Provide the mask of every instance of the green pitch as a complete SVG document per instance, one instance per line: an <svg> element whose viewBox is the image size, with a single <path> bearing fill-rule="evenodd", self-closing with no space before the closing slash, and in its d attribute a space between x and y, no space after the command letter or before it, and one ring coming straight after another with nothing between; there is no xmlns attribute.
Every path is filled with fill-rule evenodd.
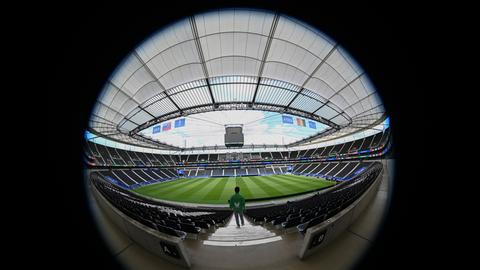
<svg viewBox="0 0 480 270"><path fill-rule="evenodd" d="M227 204L229 199L234 192L236 186L240 186L240 193L244 196L246 200L257 200L266 199L274 197L287 196L320 189L334 185L336 182L311 177L291 175L272 175L268 176L234 177L210 178L191 178L182 179L140 187L133 191L143 195L159 199L183 202L195 203L218 204Z"/></svg>

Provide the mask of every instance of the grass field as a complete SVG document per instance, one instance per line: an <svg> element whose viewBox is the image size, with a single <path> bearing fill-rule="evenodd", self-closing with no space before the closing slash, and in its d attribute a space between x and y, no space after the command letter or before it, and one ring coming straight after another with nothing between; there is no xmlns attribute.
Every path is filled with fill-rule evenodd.
<svg viewBox="0 0 480 270"><path fill-rule="evenodd" d="M233 193L236 185L240 187L240 192L246 200L255 200L275 197L292 195L324 188L335 184L334 182L322 179L302 176L290 175L271 175L269 176L235 177L209 178L189 178L154 184L137 188L134 191L140 194L154 198L174 201L194 203L219 204L226 204Z"/></svg>

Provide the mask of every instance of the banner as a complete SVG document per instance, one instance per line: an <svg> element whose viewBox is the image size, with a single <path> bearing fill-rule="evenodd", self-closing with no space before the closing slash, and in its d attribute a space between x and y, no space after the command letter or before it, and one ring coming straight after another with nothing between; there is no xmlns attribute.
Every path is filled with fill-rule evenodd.
<svg viewBox="0 0 480 270"><path fill-rule="evenodd" d="M162 132L161 131L161 127L159 124L158 126L154 126L153 129L153 133L152 131L153 134L158 133Z"/></svg>
<svg viewBox="0 0 480 270"><path fill-rule="evenodd" d="M185 126L185 118L181 118L183 119L179 119L175 120L174 125L175 128L177 128Z"/></svg>
<svg viewBox="0 0 480 270"><path fill-rule="evenodd" d="M162 127L162 131L167 131L171 129L171 122L166 122L168 123L163 123Z"/></svg>
<svg viewBox="0 0 480 270"><path fill-rule="evenodd" d="M284 115L282 117L282 122L288 124L293 124L293 117Z"/></svg>
<svg viewBox="0 0 480 270"><path fill-rule="evenodd" d="M300 118L296 118L297 125L305 127L306 125L305 120Z"/></svg>

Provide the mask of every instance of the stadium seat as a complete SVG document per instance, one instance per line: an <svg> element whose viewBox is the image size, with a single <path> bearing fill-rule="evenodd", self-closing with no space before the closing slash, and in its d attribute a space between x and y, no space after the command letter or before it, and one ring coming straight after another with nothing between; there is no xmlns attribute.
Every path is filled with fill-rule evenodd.
<svg viewBox="0 0 480 270"><path fill-rule="evenodd" d="M194 226L199 227L203 229L208 229L210 228L210 224L206 223L208 222L202 221L195 221L194 224Z"/></svg>
<svg viewBox="0 0 480 270"><path fill-rule="evenodd" d="M197 234L201 231L200 227L196 227L191 224L181 223L180 224L180 230L188 233Z"/></svg>
<svg viewBox="0 0 480 270"><path fill-rule="evenodd" d="M159 225L157 225L157 230L163 233L173 236L178 237L183 240L184 240L187 234L186 233L181 231L177 231L165 226Z"/></svg>
<svg viewBox="0 0 480 270"><path fill-rule="evenodd" d="M286 221L286 216L281 216L271 221L272 226L273 225L278 225Z"/></svg>
<svg viewBox="0 0 480 270"><path fill-rule="evenodd" d="M319 224L323 222L325 219L325 215L321 215L323 216L319 216L307 222L301 224L297 226L298 231L303 235L305 234L307 229L314 226Z"/></svg>
<svg viewBox="0 0 480 270"><path fill-rule="evenodd" d="M314 218L315 217L315 213L312 212L304 215L302 215L302 222L305 222L310 220Z"/></svg>
<svg viewBox="0 0 480 270"><path fill-rule="evenodd" d="M298 226L296 225L300 224L302 218L299 216L294 218L293 218L286 221L281 224L284 229L291 228L289 227Z"/></svg>
<svg viewBox="0 0 480 270"><path fill-rule="evenodd" d="M176 230L180 230L180 225L175 221L169 219L165 219L164 222L165 222L165 226L169 227Z"/></svg>

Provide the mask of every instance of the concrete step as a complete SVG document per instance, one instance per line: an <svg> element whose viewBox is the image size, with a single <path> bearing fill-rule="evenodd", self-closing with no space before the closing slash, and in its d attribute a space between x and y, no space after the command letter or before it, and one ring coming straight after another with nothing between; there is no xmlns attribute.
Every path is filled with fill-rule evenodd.
<svg viewBox="0 0 480 270"><path fill-rule="evenodd" d="M265 239L277 236L277 234L259 225L252 224L247 218L244 218L245 224L244 226L238 227L236 225L235 218L232 217L227 224L223 227L218 228L215 232L208 236L207 240L212 241L233 241L239 242Z"/></svg>

